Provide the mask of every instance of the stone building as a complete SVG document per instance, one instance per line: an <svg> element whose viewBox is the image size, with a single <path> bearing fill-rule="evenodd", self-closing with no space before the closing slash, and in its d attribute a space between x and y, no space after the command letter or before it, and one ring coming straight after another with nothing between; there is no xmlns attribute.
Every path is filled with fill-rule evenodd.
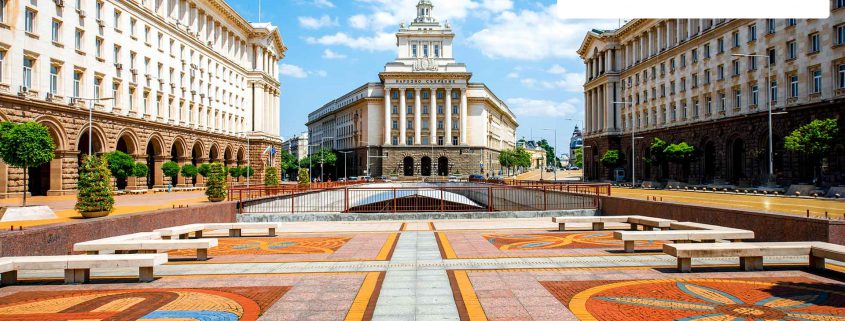
<svg viewBox="0 0 845 321"><path fill-rule="evenodd" d="M128 0L20 1L0 0L0 120L18 122L35 121L47 126L56 145L56 157L50 164L30 170L30 179L24 183L21 169L0 164L0 195L19 195L25 183L33 195L62 195L75 193L79 162L89 149L98 154L118 150L128 153L151 168L149 177L118 182L119 188L142 189L202 184L202 178L190 182L180 177L175 183L162 176L161 165L170 160L183 164L220 161L230 165L245 164L249 152L255 161L268 144L279 144L279 85L277 65L287 51L277 28L269 24L248 22L222 0L182 0L140 1ZM260 176L265 165L259 161L251 164ZM88 123L90 108L93 122Z"/></svg>
<svg viewBox="0 0 845 321"><path fill-rule="evenodd" d="M772 106L773 166L776 182L785 185L812 181L815 175L804 154L786 151L783 139L797 128L815 119L839 118L840 128L845 121L845 11L842 1L833 0L829 19L695 19L635 19L616 30L593 30L587 34L578 52L586 65L584 140L587 178L606 181L612 169L602 166L599 160L608 149L619 149L624 156L626 175L630 180L632 136L634 137L637 178L647 180L661 178L683 180L698 184L729 183L744 186L766 184L769 180L769 102ZM650 157L648 148L654 137L671 143L688 142L699 150L699 157L687 166L677 164L651 165L642 159ZM820 185L845 184L845 147L839 141L824 162ZM771 66L771 80L767 78Z"/></svg>
<svg viewBox="0 0 845 321"><path fill-rule="evenodd" d="M308 156L308 151L309 137L307 131L298 135L293 136L282 143L282 150L286 150L296 157L298 160L302 160Z"/></svg>
<svg viewBox="0 0 845 321"><path fill-rule="evenodd" d="M397 35L397 59L386 64L384 71L379 74L380 82L366 84L326 104L310 114L307 123L312 150L322 147L354 152L347 163L349 175L394 175L404 177L448 176L452 174L497 173L501 170L498 160L499 151L515 147L516 118L505 103L483 84L469 82L472 76L464 64L454 61L452 50L454 35L449 24L441 24L432 17L433 5L427 0L421 0L417 6L417 18L409 25L402 24Z"/></svg>

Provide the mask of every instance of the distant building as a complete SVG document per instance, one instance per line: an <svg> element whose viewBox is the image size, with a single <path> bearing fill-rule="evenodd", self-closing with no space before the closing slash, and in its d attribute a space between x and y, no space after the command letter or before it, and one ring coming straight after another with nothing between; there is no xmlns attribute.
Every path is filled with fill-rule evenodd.
<svg viewBox="0 0 845 321"><path fill-rule="evenodd" d="M546 150L539 146L536 141L521 141L517 143L517 147L521 147L525 149L531 156L531 169L538 169L543 168L546 163L546 157L547 155Z"/></svg>
<svg viewBox="0 0 845 321"><path fill-rule="evenodd" d="M308 154L309 137L307 132L304 132L298 135L295 135L286 140L282 144L282 150L285 150L289 152L293 155L299 160L306 158Z"/></svg>
<svg viewBox="0 0 845 321"><path fill-rule="evenodd" d="M575 155L574 152L577 149L581 148L583 145L583 140L582 133L578 126L576 125L571 138L570 141L570 148L569 155Z"/></svg>

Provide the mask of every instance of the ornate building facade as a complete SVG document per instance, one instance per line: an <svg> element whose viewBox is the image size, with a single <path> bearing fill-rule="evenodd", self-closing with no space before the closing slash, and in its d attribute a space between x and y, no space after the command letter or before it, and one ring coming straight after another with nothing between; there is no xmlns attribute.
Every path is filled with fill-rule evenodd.
<svg viewBox="0 0 845 321"><path fill-rule="evenodd" d="M515 117L504 102L499 99L484 84L469 82L472 76L464 64L456 62L452 54L452 43L455 35L449 24L441 24L432 17L433 5L427 0L421 0L417 6L417 17L409 26L401 25L397 36L398 58L386 64L384 71L379 74L380 82L366 84L328 103L310 114L307 123L312 150L321 147L353 152L347 162L349 175L394 175L402 177L423 177L478 173L497 174L501 169L498 163L499 151L515 147L515 130L518 125Z"/></svg>
<svg viewBox="0 0 845 321"><path fill-rule="evenodd" d="M88 151L89 141L94 154L120 150L149 165L150 176L117 183L120 188L143 189L202 184L202 178L192 183L180 177L175 183L162 175L160 168L163 163L171 160L182 164L221 161L230 165L245 164L250 154L255 161L267 145L281 143L279 135L279 83L277 66L286 50L278 29L270 24L248 22L222 0L170 0L156 1L110 0L36 1L0 0L0 120L17 122L34 121L46 125L56 145L56 157L50 164L30 170L31 178L24 183L21 169L0 164L0 195L18 195L27 183L33 195L59 195L75 193L78 163ZM260 175L265 165L261 161L250 164ZM88 122L90 108L93 121Z"/></svg>
<svg viewBox="0 0 845 321"><path fill-rule="evenodd" d="M619 149L624 156L626 175L630 180L632 141L634 136L637 179L652 180L657 178L687 180L692 184L729 183L741 186L765 184L769 179L769 102L772 106L773 166L776 182L782 185L810 182L816 176L821 177L820 185L845 184L845 148L840 140L824 160L821 175L814 175L813 168L804 154L786 151L783 139L800 126L815 119L838 118L841 128L845 122L845 9L840 1L832 1L831 17L827 19L735 19L661 19L640 19L631 21L616 30L588 32L578 52L586 65L584 146L586 174L590 180L607 180L612 169L601 165L599 160L608 149ZM698 149L699 157L687 166L676 164L652 165L642 159L649 157L649 146L655 137L673 143L687 142Z"/></svg>

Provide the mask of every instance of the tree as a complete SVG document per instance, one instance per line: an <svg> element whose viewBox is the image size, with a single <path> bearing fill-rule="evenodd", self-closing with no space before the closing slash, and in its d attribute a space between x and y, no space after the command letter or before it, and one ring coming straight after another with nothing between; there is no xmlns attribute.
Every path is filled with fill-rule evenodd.
<svg viewBox="0 0 845 321"><path fill-rule="evenodd" d="M685 142L680 142L682 143L668 145L663 152L668 161L682 166L682 181L687 181L689 174L689 164L696 159L698 155L698 150L693 146Z"/></svg>
<svg viewBox="0 0 845 321"><path fill-rule="evenodd" d="M572 150L572 155L569 163L577 167L583 169L583 150L582 146Z"/></svg>
<svg viewBox="0 0 845 321"><path fill-rule="evenodd" d="M219 202L224 200L227 196L227 192L226 171L224 165L218 162L216 162L210 165L210 170L207 182L206 183L206 195L211 202Z"/></svg>
<svg viewBox="0 0 845 321"><path fill-rule="evenodd" d="M195 165L191 164L187 164L183 166L182 167L180 172L184 178L189 178L192 180L198 175L198 169Z"/></svg>
<svg viewBox="0 0 845 321"><path fill-rule="evenodd" d="M604 166L608 168L612 168L620 164L622 162L619 150L611 149L606 152L601 158L600 160Z"/></svg>
<svg viewBox="0 0 845 321"><path fill-rule="evenodd" d="M252 167L248 166L244 167L243 166L240 170L240 176L243 177L248 178L254 176L255 171L254 170Z"/></svg>
<svg viewBox="0 0 845 321"><path fill-rule="evenodd" d="M546 139L542 139L536 144L540 147L546 151L546 166L559 167L560 163L555 153L555 148L549 145L548 141Z"/></svg>
<svg viewBox="0 0 845 321"><path fill-rule="evenodd" d="M511 169L515 162L515 156L513 151L509 150L502 150L500 153L498 158L501 166L508 169L508 176L510 175Z"/></svg>
<svg viewBox="0 0 845 321"><path fill-rule="evenodd" d="M234 179L238 179L241 175L241 173L242 169L239 167L232 167L227 169L230 176Z"/></svg>
<svg viewBox="0 0 845 321"><path fill-rule="evenodd" d="M114 202L111 186L111 174L105 157L90 156L86 156L81 165L79 173L79 178L77 182L77 201L74 208L81 213L84 217L88 218L105 216L113 210Z"/></svg>
<svg viewBox="0 0 845 321"><path fill-rule="evenodd" d="M20 124L7 123L0 124L0 158L10 166L24 169L23 200L22 206L26 207L26 197L28 184L27 176L29 168L41 166L51 161L54 157L55 144L52 139L47 128L39 123L33 122L28 122Z"/></svg>
<svg viewBox="0 0 845 321"><path fill-rule="evenodd" d="M176 179L179 173L180 169L180 167L176 162L172 161L169 161L162 164L162 171L165 177L170 177L171 179L171 184L175 186Z"/></svg>
<svg viewBox="0 0 845 321"><path fill-rule="evenodd" d="M110 171L112 176L119 179L125 179L132 176L135 161L133 157L123 152L119 151L113 151L113 152L105 154L105 157Z"/></svg>
<svg viewBox="0 0 845 321"><path fill-rule="evenodd" d="M786 137L784 147L790 151L804 153L810 160L814 169L814 179L818 179L818 170L821 165L823 159L828 156L834 143L839 137L839 127L836 119L830 118L822 120L817 119L807 124L801 126Z"/></svg>
<svg viewBox="0 0 845 321"><path fill-rule="evenodd" d="M514 162L513 166L521 168L526 168L530 167L532 162L531 159L531 155L528 151L521 147L517 147L513 153L514 158Z"/></svg>
<svg viewBox="0 0 845 321"><path fill-rule="evenodd" d="M209 176L210 172L210 164L206 163L205 163L198 166L197 173L203 177L206 178Z"/></svg>
<svg viewBox="0 0 845 321"><path fill-rule="evenodd" d="M281 163L282 173L289 173L295 169L299 168L299 162L296 156L285 150L281 151ZM287 177L293 177L291 175Z"/></svg>
<svg viewBox="0 0 845 321"><path fill-rule="evenodd" d="M653 166L657 166L659 175L658 174L658 179L664 178L663 170L667 161L665 151L668 146L667 142L659 138L655 137L649 147L649 151L650 157L646 158L646 157L643 158L646 164Z"/></svg>
<svg viewBox="0 0 845 321"><path fill-rule="evenodd" d="M278 186L279 184L279 179L277 171L275 167L268 167L265 171L264 185L267 186Z"/></svg>
<svg viewBox="0 0 845 321"><path fill-rule="evenodd" d="M307 168L300 168L298 172L298 184L301 186L309 185L310 183L310 174Z"/></svg>
<svg viewBox="0 0 845 321"><path fill-rule="evenodd" d="M149 169L147 165L141 162L138 162L133 165L132 176L137 178L146 177L147 177L148 173L149 173Z"/></svg>

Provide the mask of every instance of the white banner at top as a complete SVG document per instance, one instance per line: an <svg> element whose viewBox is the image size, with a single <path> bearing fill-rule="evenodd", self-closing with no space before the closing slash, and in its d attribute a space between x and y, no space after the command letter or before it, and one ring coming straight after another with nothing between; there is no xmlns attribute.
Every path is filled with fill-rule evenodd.
<svg viewBox="0 0 845 321"><path fill-rule="evenodd" d="M831 6L831 0L600 0L596 1L574 0L558 0L557 13L560 18L569 19L620 19L643 18L688 18L692 19L703 18L725 18L730 19L753 18L766 18L785 19L789 18L804 19L825 19L830 16Z"/></svg>

